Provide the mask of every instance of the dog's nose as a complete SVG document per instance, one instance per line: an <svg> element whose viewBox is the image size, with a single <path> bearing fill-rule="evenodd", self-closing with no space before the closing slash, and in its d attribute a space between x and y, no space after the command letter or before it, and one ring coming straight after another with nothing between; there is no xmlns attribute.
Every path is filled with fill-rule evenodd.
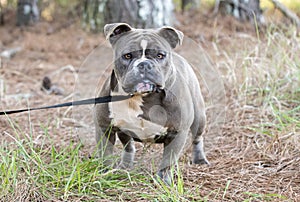
<svg viewBox="0 0 300 202"><path fill-rule="evenodd" d="M151 63L147 61L144 61L138 64L138 68L141 73L143 73L151 71L152 67L152 64Z"/></svg>

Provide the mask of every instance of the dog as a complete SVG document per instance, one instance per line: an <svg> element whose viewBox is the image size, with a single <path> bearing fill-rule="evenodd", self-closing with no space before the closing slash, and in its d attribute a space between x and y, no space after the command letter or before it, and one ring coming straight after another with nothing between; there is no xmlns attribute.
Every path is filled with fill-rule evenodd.
<svg viewBox="0 0 300 202"><path fill-rule="evenodd" d="M94 116L99 154L105 165L112 165L112 160L108 159L112 154L117 135L124 147L119 168L129 168L133 166L135 151L134 141L160 143L164 144L164 151L157 175L169 185L172 178L170 168L177 161L187 145L188 139L192 137L192 164L209 164L204 151L202 134L204 130L206 121L205 107L198 80L192 68L187 61L173 50L176 46L181 45L184 37L182 32L172 27L166 26L156 29L136 29L125 23L105 24L104 33L112 46L114 57L113 69L110 76L106 80L98 96L117 95L132 95L130 99L106 104L95 105L95 112Z"/></svg>

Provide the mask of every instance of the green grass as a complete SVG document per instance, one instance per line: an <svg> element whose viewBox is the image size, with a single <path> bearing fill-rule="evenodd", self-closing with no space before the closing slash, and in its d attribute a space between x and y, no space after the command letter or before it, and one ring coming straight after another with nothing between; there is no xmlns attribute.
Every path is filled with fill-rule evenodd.
<svg viewBox="0 0 300 202"><path fill-rule="evenodd" d="M245 200L244 201L244 202L259 201L274 201L274 199L275 199L279 200L278 199L282 201L286 201L287 199L286 197L282 196L279 194L258 194L246 192L245 195L249 196L249 198Z"/></svg>
<svg viewBox="0 0 300 202"><path fill-rule="evenodd" d="M80 155L80 151L82 147L81 143L71 143L65 147L56 147L48 132L45 127L44 134L47 138L47 143L43 143L39 145L35 145L31 138L18 133L19 139L8 133L4 133L14 141L10 142L2 142L0 149L0 154L1 158L0 165L0 181L1 185L0 192L0 200L9 201L19 198L35 200L60 200L69 201L73 199L80 199L84 201L111 200L112 201L121 200L128 200L134 198L143 198L147 200L160 201L186 201L184 194L184 187L182 177L179 168L171 171L177 174L176 183L168 186L161 182L156 181L151 174L138 171L127 172L129 171L111 169L107 172L104 172L107 168L102 165L100 160L96 156L88 157ZM140 189L135 189L137 185Z"/></svg>
<svg viewBox="0 0 300 202"><path fill-rule="evenodd" d="M61 150L56 149L52 144L44 148L34 148L30 146L30 142L23 142L17 141L18 147L14 149L9 148L10 145L1 148L0 153L2 158L0 163L1 177L1 199L8 201L19 197L26 198L30 198L36 200L41 199L52 199L69 201L69 200L81 198L86 201L104 199L115 201L120 199L124 200L132 198L146 198L147 200L170 201L183 201L183 186L179 183L170 187L166 186L163 182L158 183L154 183L150 174L145 174L116 170L112 170L106 173L101 172L104 168L96 158L82 158L78 155L81 145L75 145L71 144L67 147ZM139 190L134 193L135 187L139 183ZM123 193L129 190L131 197ZM25 191L18 192L22 185ZM144 187L145 192L141 191L141 187Z"/></svg>

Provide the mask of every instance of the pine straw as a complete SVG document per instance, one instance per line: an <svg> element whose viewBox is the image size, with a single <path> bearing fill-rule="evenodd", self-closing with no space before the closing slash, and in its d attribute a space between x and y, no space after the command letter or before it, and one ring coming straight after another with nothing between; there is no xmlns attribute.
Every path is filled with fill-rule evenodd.
<svg viewBox="0 0 300 202"><path fill-rule="evenodd" d="M15 184L14 190L15 190L13 194L9 194L5 196L0 199L2 201L45 201L47 200L40 191L39 188L28 184L29 183L25 181L27 180L24 180ZM24 179L26 179L25 177Z"/></svg>
<svg viewBox="0 0 300 202"><path fill-rule="evenodd" d="M200 166L188 166L183 170L185 186L188 190L199 185L201 195L198 199L206 197L211 201L241 201L253 197L257 200L283 201L287 199L294 201L299 200L300 196L300 154L299 149L290 138L285 139L281 139L277 137L270 137L256 133L242 126L248 125L247 121L241 117L240 121L235 120L227 123L221 140L215 145L215 149L208 154L208 158L212 164L210 167ZM299 144L299 135L297 139ZM198 198L191 198L195 200Z"/></svg>
<svg viewBox="0 0 300 202"><path fill-rule="evenodd" d="M212 195L209 199L213 198L217 201L222 199L225 191L224 199L231 201L239 201L244 200L255 194L263 196L260 198L266 200L268 195L274 195L280 202L280 196L284 196L289 199L299 199L300 187L299 188L300 178L300 170L299 166L300 160L299 152L294 150L292 154L286 152L290 147L282 142L270 139L262 147L259 143L262 137L249 135L249 131L237 128L234 130L228 130L223 134L224 140L217 145L215 150L210 153L209 158L212 164L210 167L203 167L191 166L186 168L184 172L186 187L193 187L200 184L202 196ZM227 183L229 183L229 188L225 190ZM289 145L292 147L295 145Z"/></svg>
<svg viewBox="0 0 300 202"><path fill-rule="evenodd" d="M211 201L241 201L246 200L252 197L259 201L263 201L267 200L274 201L282 201L289 200L296 201L300 199L300 170L299 133L285 137L280 137L276 136L272 137L262 134L254 132L246 127L252 124L256 120L248 118L251 115L259 115L259 108L245 116L236 116L237 118L233 120L227 120L223 130L223 134L214 148L209 152L208 157L212 165L210 166L193 166L195 165L186 166L183 171L185 186L188 190L193 188L200 189L201 196L198 197L194 196L190 199L196 200L200 200L206 197ZM238 109L229 109L230 112L229 119L233 117L237 114L245 114Z"/></svg>

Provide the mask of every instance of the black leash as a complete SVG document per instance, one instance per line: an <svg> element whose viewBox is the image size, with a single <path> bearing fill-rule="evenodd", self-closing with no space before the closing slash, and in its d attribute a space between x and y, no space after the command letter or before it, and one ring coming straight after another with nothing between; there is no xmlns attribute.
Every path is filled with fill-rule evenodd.
<svg viewBox="0 0 300 202"><path fill-rule="evenodd" d="M4 111L0 112L0 115L6 115L24 112L26 111L30 111L46 109L56 108L72 106L84 105L95 104L113 102L125 100L133 96L134 95L119 95L117 96L107 96L94 98L90 99L82 100L71 102L67 102L65 103L48 106L32 108L22 109L18 110Z"/></svg>

